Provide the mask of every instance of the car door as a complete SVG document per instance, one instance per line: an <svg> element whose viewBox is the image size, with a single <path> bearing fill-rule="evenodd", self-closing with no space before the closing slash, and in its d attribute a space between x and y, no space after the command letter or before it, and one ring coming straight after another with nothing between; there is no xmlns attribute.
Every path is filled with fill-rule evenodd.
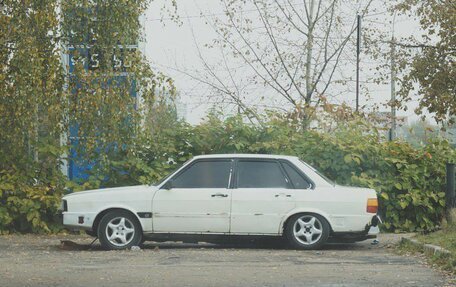
<svg viewBox="0 0 456 287"><path fill-rule="evenodd" d="M235 170L235 187L232 193L231 224L230 233L254 234L277 234L283 216L295 207L294 198L294 191L280 163L276 160L262 159L240 159L236 161Z"/></svg>
<svg viewBox="0 0 456 287"><path fill-rule="evenodd" d="M152 205L153 211L153 228L154 232L161 232L178 233L182 232L193 233L229 233L229 228L231 195L230 182L232 170L232 159L206 159L204 160L197 160L172 177L163 185L168 188L162 188L155 194Z"/></svg>

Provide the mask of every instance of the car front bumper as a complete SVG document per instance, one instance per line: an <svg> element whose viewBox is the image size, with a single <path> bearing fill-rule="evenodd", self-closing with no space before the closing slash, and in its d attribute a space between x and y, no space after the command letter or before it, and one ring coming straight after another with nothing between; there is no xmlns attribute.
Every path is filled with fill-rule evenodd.
<svg viewBox="0 0 456 287"><path fill-rule="evenodd" d="M69 227L73 229L90 230L92 229L93 223L96 216L96 213L86 213L82 214L82 213L67 212L63 212L62 217L63 215L63 224L65 227Z"/></svg>

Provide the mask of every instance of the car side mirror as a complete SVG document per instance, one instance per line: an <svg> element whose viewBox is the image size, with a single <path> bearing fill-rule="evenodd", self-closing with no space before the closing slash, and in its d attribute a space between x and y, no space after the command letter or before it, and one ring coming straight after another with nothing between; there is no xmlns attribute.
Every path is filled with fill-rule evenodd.
<svg viewBox="0 0 456 287"><path fill-rule="evenodd" d="M170 180L166 182L162 187L163 189L167 190L171 190L172 188L172 181Z"/></svg>

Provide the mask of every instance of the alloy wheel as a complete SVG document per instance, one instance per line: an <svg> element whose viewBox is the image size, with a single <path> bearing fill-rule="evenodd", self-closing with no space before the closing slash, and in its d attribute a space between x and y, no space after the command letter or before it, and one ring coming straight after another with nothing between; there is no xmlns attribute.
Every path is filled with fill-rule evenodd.
<svg viewBox="0 0 456 287"><path fill-rule="evenodd" d="M135 228L132 222L128 218L122 217L115 217L109 221L107 225L105 231L106 237L110 243L116 246L121 247L128 245L133 239L135 235Z"/></svg>
<svg viewBox="0 0 456 287"><path fill-rule="evenodd" d="M300 243L304 245L310 245L314 244L318 242L322 236L323 232L323 226L320 220L316 217L312 215L303 215L296 220L293 226L293 234L296 240Z"/></svg>

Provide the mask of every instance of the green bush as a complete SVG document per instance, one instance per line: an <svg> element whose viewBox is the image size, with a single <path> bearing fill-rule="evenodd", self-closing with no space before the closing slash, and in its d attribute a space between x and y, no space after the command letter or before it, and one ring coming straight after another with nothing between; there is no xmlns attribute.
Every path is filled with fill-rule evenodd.
<svg viewBox="0 0 456 287"><path fill-rule="evenodd" d="M369 187L377 191L380 201L381 212L385 222L383 227L388 230L403 230L407 231L432 230L439 224L444 208L445 162L454 157L454 150L444 141L436 141L426 146L414 148L407 143L398 141L393 142L379 141L376 137L369 135L364 135L355 130L344 130L331 135L308 132L303 135L301 144L297 144L294 153L323 172L339 184Z"/></svg>
<svg viewBox="0 0 456 287"><path fill-rule="evenodd" d="M383 228L390 231L422 231L433 230L438 226L443 214L444 203L445 163L455 159L454 149L444 140L436 140L425 146L416 148L405 142L397 141L389 142L379 136L376 130L361 120L342 125L332 132L323 132L309 129L303 130L295 123L284 118L272 115L269 120L261 125L246 124L241 117L230 117L224 120L216 115L211 115L203 123L193 126L180 122L138 136L134 145L115 154L104 156L91 172L90 179L82 183L67 183L67 187L77 190L138 184L149 184L156 181L176 168L195 155L217 153L258 153L295 155L317 168L340 185L352 185L372 188L377 191L380 201L381 212L385 222ZM18 175L17 171L1 172L1 181L0 231L51 231L54 225L52 220L64 189L63 179L55 175L45 180L34 181L39 175L28 176Z"/></svg>
<svg viewBox="0 0 456 287"><path fill-rule="evenodd" d="M381 212L385 222L383 228L390 231L399 230L410 231L433 230L439 225L444 208L445 162L454 159L454 149L444 140L436 140L425 146L416 148L405 142L399 141L389 142L381 138L376 130L360 120L339 127L336 132L326 133L313 130L301 131L297 125L282 118L272 117L264 126L247 124L239 117L230 117L223 121L217 115L210 115L206 121L194 127L184 124L180 124L149 137L136 147L134 160L130 159L114 162L117 167L122 166L130 172L126 177L134 177L135 183L150 183L174 169L194 155L216 153L260 153L296 155L318 169L339 184L367 187L375 189L379 195ZM123 183L116 179L115 186ZM111 165L108 170L114 170Z"/></svg>
<svg viewBox="0 0 456 287"><path fill-rule="evenodd" d="M0 173L0 234L12 232L45 232L47 233L56 232L61 229L56 216L60 204L65 181L62 175L57 174L53 177L42 180L39 174L28 175L16 170L5 170Z"/></svg>

